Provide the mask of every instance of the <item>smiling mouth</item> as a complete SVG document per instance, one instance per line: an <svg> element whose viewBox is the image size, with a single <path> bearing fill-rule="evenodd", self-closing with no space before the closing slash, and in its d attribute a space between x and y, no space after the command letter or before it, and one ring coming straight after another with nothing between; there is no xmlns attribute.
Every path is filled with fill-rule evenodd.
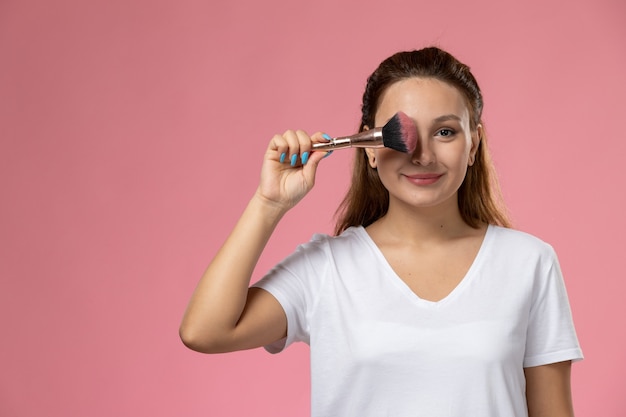
<svg viewBox="0 0 626 417"><path fill-rule="evenodd" d="M411 175L404 175L411 183L418 185L429 185L434 183L438 181L444 174L428 173L423 174Z"/></svg>

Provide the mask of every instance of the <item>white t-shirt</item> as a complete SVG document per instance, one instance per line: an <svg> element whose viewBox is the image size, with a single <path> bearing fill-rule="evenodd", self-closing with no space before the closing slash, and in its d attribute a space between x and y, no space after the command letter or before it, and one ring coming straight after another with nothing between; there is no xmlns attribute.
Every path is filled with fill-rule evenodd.
<svg viewBox="0 0 626 417"><path fill-rule="evenodd" d="M527 416L523 368L582 358L558 261L551 246L528 234L490 225L480 249L465 277L448 296L436 303L421 299L397 276L363 227L350 228L338 237L316 235L277 266L255 285L272 293L285 310L288 323L288 337L267 348L273 354L294 342L301 341L310 344L312 391L312 416L365 416L488 417Z"/></svg>

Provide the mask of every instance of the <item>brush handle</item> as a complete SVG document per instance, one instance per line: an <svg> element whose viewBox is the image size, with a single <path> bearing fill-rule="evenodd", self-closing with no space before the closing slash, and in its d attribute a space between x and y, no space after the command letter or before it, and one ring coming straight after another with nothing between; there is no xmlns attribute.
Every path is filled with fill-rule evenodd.
<svg viewBox="0 0 626 417"><path fill-rule="evenodd" d="M312 146L314 151L324 151L348 148L352 147L367 148L376 148L384 146L382 132L382 128L376 128L365 131L349 136L333 138L328 143L316 143Z"/></svg>

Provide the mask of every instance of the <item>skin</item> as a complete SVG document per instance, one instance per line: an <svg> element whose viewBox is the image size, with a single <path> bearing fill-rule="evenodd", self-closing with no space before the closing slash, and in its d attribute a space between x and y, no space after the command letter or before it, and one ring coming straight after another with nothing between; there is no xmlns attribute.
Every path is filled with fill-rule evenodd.
<svg viewBox="0 0 626 417"><path fill-rule="evenodd" d="M527 387L526 392L527 401L530 417L573 417L574 413L571 395L570 377L571 373L571 360L557 363L529 368L525 368L526 383Z"/></svg>
<svg viewBox="0 0 626 417"><path fill-rule="evenodd" d="M470 130L468 108L461 94L453 87L434 79L411 78L390 85L380 99L375 119L376 126L383 126L397 111L402 111L412 118L418 128L418 145L414 153L410 155L383 148L366 150L370 165L376 169L390 196L388 213L365 229L395 271L419 297L433 301L444 299L462 280L477 254L487 230L487 224L473 229L461 219L457 202L457 193L468 167L472 165L482 132L482 126ZM216 353L261 347L286 337L287 319L278 301L265 290L248 288L254 268L268 241L282 217L314 187L316 170L325 152L311 152L313 142L324 142L320 132L309 137L305 132L289 130L272 138L265 154L259 186L230 235L209 265L192 296L180 327L181 338L188 347L199 352ZM573 417L570 389L570 361L526 369L528 409L531 417ZM295 154L295 164L290 163Z"/></svg>
<svg viewBox="0 0 626 417"><path fill-rule="evenodd" d="M381 97L375 119L376 125L382 125L398 111L402 111L416 123L418 134L417 149L410 155L384 148L367 150L370 165L376 169L390 196L388 213L366 229L395 271L419 297L432 301L439 301L449 294L462 280L478 252L487 229L485 224L475 230L463 221L457 204L457 194L468 167L473 161L479 142L479 130L470 131L469 112L462 96L455 88L434 79L409 78L392 84Z"/></svg>
<svg viewBox="0 0 626 417"><path fill-rule="evenodd" d="M287 329L287 319L281 306L275 298L266 291L252 288L248 289L254 268L266 244L282 217L304 197L314 186L317 166L326 153L320 152L310 153L313 142L324 142L321 132L309 137L305 132L289 130L282 135L275 135L270 142L266 151L262 168L260 184L233 230L209 265L192 296L179 330L183 343L191 349L206 353L221 353L264 346L285 337ZM285 161L291 161L293 155L302 155L294 167L288 162L281 162L283 153ZM308 161L304 154L310 154ZM303 157L307 164L302 164Z"/></svg>

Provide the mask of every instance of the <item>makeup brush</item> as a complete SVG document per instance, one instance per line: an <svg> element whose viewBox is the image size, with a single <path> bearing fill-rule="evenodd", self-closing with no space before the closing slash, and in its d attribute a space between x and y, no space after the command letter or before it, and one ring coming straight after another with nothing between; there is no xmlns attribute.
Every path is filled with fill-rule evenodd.
<svg viewBox="0 0 626 417"><path fill-rule="evenodd" d="M417 145L417 129L415 124L412 119L402 112L398 112L382 127L375 128L349 136L332 138L328 143L317 143L313 145L313 151L332 150L354 147L365 148L375 148L386 147L404 153L413 153Z"/></svg>

